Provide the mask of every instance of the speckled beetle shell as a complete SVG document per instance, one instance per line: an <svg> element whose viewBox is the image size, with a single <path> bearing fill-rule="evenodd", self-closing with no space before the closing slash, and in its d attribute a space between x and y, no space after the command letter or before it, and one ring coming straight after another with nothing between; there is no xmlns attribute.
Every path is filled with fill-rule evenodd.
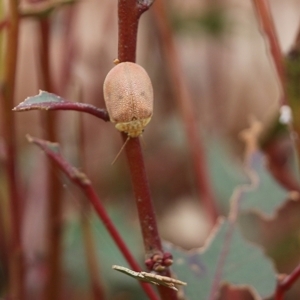
<svg viewBox="0 0 300 300"><path fill-rule="evenodd" d="M146 125L150 122L153 112L153 88L149 77L146 71L139 65L131 62L124 62L118 64L108 73L104 82L104 98L111 122L116 123L115 127L120 131L125 132L130 137L137 137L141 135Z"/></svg>

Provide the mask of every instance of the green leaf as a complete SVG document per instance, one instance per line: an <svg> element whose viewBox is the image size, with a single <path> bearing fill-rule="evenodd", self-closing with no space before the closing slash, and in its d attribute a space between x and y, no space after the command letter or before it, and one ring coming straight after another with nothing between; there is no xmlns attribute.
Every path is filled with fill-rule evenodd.
<svg viewBox="0 0 300 300"><path fill-rule="evenodd" d="M207 142L206 153L208 160L208 165L210 177L213 187L213 189L217 196L218 204L221 208L224 213L227 214L230 204L228 200L231 196L233 192L236 187L242 184L250 183L250 179L243 168L242 164L233 157L224 141L219 139L209 139Z"/></svg>
<svg viewBox="0 0 300 300"><path fill-rule="evenodd" d="M236 160L234 160L223 141L210 140L208 144L207 151L208 156L210 177L221 208L227 214L230 204L228 200L234 189L241 184L247 185L247 193L243 193L243 198L240 204L239 210L244 212L249 211L253 211L258 212L265 217L271 218L275 215L277 211L285 202L289 197L289 192L276 181L271 174L266 165L266 158L264 154L256 148L252 149L248 154L243 166ZM255 139L254 134L249 131L249 135L253 135L250 139Z"/></svg>
<svg viewBox="0 0 300 300"><path fill-rule="evenodd" d="M276 286L276 276L274 267L271 261L266 257L261 249L247 242L242 236L238 228L233 222L222 220L216 227L211 236L207 245L202 248L187 252L176 249L169 245L167 250L172 252L174 259L173 270L179 278L187 282L187 286L183 288L186 296L188 300L212 300L216 299L221 286L226 283L241 287L248 287L254 296L264 298L270 296L274 293Z"/></svg>
<svg viewBox="0 0 300 300"><path fill-rule="evenodd" d="M37 110L70 110L83 112L88 113L104 120L105 121L109 121L109 117L108 112L104 109L98 108L90 104L85 103L75 102L68 101L64 99L57 95L40 90L39 95L32 96L27 98L13 109L13 111L20 112L20 111Z"/></svg>
<svg viewBox="0 0 300 300"><path fill-rule="evenodd" d="M115 264L123 265L128 267L127 263L107 231L105 227L94 214L91 214L90 221L92 227L95 244L100 270L101 282L103 282L108 291L109 299L113 299L119 293L126 293L131 300L144 300L148 299L138 282L129 277L114 271L111 266ZM74 219L66 224L65 232L64 247L65 251L64 256L64 266L67 273L69 283L82 290L89 290L90 280L87 269L86 253L83 245L82 232L79 221L80 220ZM110 215L116 227L135 257L140 258L142 266L143 254L142 242L138 227L131 217L132 216L125 204L124 207L113 207L108 208Z"/></svg>
<svg viewBox="0 0 300 300"><path fill-rule="evenodd" d="M241 203L240 210L248 210L257 211L267 217L273 217L278 208L283 205L288 198L288 191L278 184L269 172L266 166L265 156L260 152L258 151L252 154L250 165L250 170L253 183L253 187L249 192L245 194Z"/></svg>
<svg viewBox="0 0 300 300"><path fill-rule="evenodd" d="M59 103L66 102L65 100L57 95L44 91L40 90L38 95L27 97L23 102L18 105L18 109L19 108L27 106L42 104L44 104L46 103L50 105L52 103Z"/></svg>

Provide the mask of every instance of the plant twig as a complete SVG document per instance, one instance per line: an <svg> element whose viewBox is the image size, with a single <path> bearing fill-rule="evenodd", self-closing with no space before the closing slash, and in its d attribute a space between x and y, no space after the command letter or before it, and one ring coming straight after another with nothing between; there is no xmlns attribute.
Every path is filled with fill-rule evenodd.
<svg viewBox="0 0 300 300"><path fill-rule="evenodd" d="M0 31L4 29L9 26L9 20L8 19L4 19L0 21Z"/></svg>
<svg viewBox="0 0 300 300"><path fill-rule="evenodd" d="M135 62L136 58L136 48L137 38L138 24L140 16L153 4L154 0L119 0L118 10L119 30L118 53L118 58L121 63L127 61L131 62Z"/></svg>
<svg viewBox="0 0 300 300"><path fill-rule="evenodd" d="M197 180L197 185L200 197L203 202L206 211L211 220L211 224L214 225L218 217L218 212L215 199L210 182L205 156L204 148L200 140L194 113L192 97L184 80L182 70L181 70L178 56L172 35L171 29L169 25L165 6L162 0L157 0L153 8L154 15L160 36L166 64L172 84L180 112L181 112L186 131L191 153L193 165L195 169L195 173Z"/></svg>
<svg viewBox="0 0 300 300"><path fill-rule="evenodd" d="M51 300L54 299L60 299L62 276L62 268L61 270L62 262L62 246L61 242L62 228L62 192L61 185L55 173L55 171L49 163L48 165L48 176L47 178L48 182L47 186L48 190L47 192L48 198L47 233L48 251L47 255L48 259L48 276L45 291L45 299ZM54 91L51 75L50 64L50 26L51 24L49 18L38 20L40 35L40 48L39 52L40 58L41 72L42 86L50 92ZM47 113L42 116L45 118L46 136L47 140L57 140L56 127L57 122L55 115Z"/></svg>
<svg viewBox="0 0 300 300"><path fill-rule="evenodd" d="M13 109L13 111L17 112L33 110L45 110L49 111L54 110L52 111L59 110L69 110L82 112L90 114L105 121L109 121L109 116L107 110L105 109L98 108L90 104L86 103L66 101L59 97L51 93L43 92L41 93L51 95L55 99L62 99L59 103L49 99L49 102L41 102L33 103L32 100L34 97L38 97L42 94L36 95L38 96L29 97L22 102Z"/></svg>
<svg viewBox="0 0 300 300"><path fill-rule="evenodd" d="M300 263L292 272L292 273L288 275L282 280L278 283L275 296L275 300L282 300L284 299L284 295L300 277Z"/></svg>
<svg viewBox="0 0 300 300"><path fill-rule="evenodd" d="M20 196L19 192L21 188L18 183L17 172L17 161L16 136L15 120L13 112L11 111L14 105L15 89L16 75L19 27L18 0L8 0L9 10L7 36L5 59L5 71L3 83L3 89L1 93L2 106L4 111L3 116L4 137L7 157L6 162L6 170L8 178L8 183L11 236L10 248L9 287L9 298L14 299L25 299L24 262L21 237L21 226L22 220Z"/></svg>
<svg viewBox="0 0 300 300"><path fill-rule="evenodd" d="M139 138L130 138L125 148L127 159L129 166L138 213L143 237L146 259L146 261L155 257L159 257L163 267L164 254L157 226L156 218L152 201L147 177ZM119 29L118 52L118 60L121 62L135 62L136 56L136 46L138 25L140 17L153 3L153 0L119 0L118 11ZM161 299L172 299L176 300L177 296L176 292L160 285L158 288ZM170 271L167 267L164 271L164 275L171 277ZM125 142L128 138L126 134L122 133L122 137Z"/></svg>
<svg viewBox="0 0 300 300"><path fill-rule="evenodd" d="M130 138L125 148L131 174L131 177L135 194L136 202L143 234L146 257L149 258L158 252L162 252L162 247L158 232L154 210L150 194L150 191L146 174L142 152L140 142L138 138ZM137 0L119 0L119 41L118 58L120 62L128 61L135 62L136 50L136 39L139 19L141 15L146 9L141 10ZM127 140L127 135L123 134L124 141Z"/></svg>
<svg viewBox="0 0 300 300"><path fill-rule="evenodd" d="M274 22L272 17L268 0L253 0L253 3L256 10L257 16L262 28L263 33L265 33L269 43L272 58L274 62L278 77L280 81L281 89L281 95L279 101L279 105L282 107L290 108L288 106L291 101L291 95L288 94L286 69L284 63L284 59L280 47L277 34L275 29ZM269 161L269 168L275 178L284 186L290 189L299 190L300 188L298 181L280 157L283 154L276 140L280 133L276 131L271 137L265 150L268 155ZM290 141L295 145L295 140L292 134L293 134L294 130L291 117L285 124L287 129L290 133ZM298 155L299 153L299 145L298 147ZM281 122L276 120L276 122L282 123Z"/></svg>
<svg viewBox="0 0 300 300"><path fill-rule="evenodd" d="M83 203L82 211L80 213L80 221L83 235L83 239L85 250L85 255L87 263L87 267L89 274L91 282L91 286L94 300L101 299L103 300L106 299L103 285L100 279L98 264L96 256L96 250L89 218L90 214L90 208L86 205L89 203Z"/></svg>
<svg viewBox="0 0 300 300"><path fill-rule="evenodd" d="M100 275L99 266L97 259L97 250L95 244L91 226L89 219L91 214L91 206L89 202L84 198L81 202L80 215L80 220L83 234L83 238L85 250L85 254L87 266L91 283L91 287L93 298L94 300L101 299L106 299L105 295L104 286L101 279ZM85 139L84 130L83 115L79 113L78 118L78 144L78 160L80 165L82 169L86 169L84 156L85 158ZM80 91L79 93L78 98L82 98Z"/></svg>
<svg viewBox="0 0 300 300"><path fill-rule="evenodd" d="M58 166L60 170L68 176L70 180L78 186L82 190L93 207L114 241L125 258L132 269L140 273L140 268L138 264L135 260L130 251L127 247L119 233L110 219L105 209L86 175L70 165L61 155L58 148L58 144L52 143L29 136L26 136L29 142L33 143L40 147L53 162ZM141 283L142 287L151 300L158 300L157 296L149 285Z"/></svg>
<svg viewBox="0 0 300 300"><path fill-rule="evenodd" d="M62 60L60 70L60 75L59 79L57 83L58 87L58 91L60 95L65 95L70 85L70 80L72 79L74 62L76 58L78 50L78 47L76 47L74 36L72 31L77 12L79 7L73 4L72 6L65 8L64 15L65 21L65 25L64 27L62 40L64 41L63 48L61 49L62 55Z"/></svg>
<svg viewBox="0 0 300 300"><path fill-rule="evenodd" d="M137 137L129 139L125 148L128 161L131 173L131 178L133 183L133 187L135 195L137 208L139 216L140 222L144 243L146 258L150 258L154 255L162 252L162 248L160 239L156 223L156 219L155 215L152 201L149 188L148 181L145 169L144 164L143 156L141 148L140 141ZM124 143L127 139L127 135L123 133L123 137Z"/></svg>
<svg viewBox="0 0 300 300"><path fill-rule="evenodd" d="M280 100L280 105L287 105L288 103L286 89L286 77L283 58L273 20L270 9L268 0L252 0L257 13L258 19L261 25L263 33L265 33L269 43L271 53L275 66L281 85L282 92L282 96Z"/></svg>

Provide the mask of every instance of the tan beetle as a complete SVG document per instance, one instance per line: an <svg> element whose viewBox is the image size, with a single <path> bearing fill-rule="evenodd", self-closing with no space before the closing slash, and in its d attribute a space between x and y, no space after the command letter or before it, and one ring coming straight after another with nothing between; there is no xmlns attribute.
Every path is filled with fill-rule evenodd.
<svg viewBox="0 0 300 300"><path fill-rule="evenodd" d="M106 76L103 89L104 93L104 98L111 122L116 123L115 128L127 134L129 138L134 138L139 136L143 133L144 129L151 119L153 112L153 90L150 78L145 70L140 65L130 62L123 62L116 65Z"/></svg>

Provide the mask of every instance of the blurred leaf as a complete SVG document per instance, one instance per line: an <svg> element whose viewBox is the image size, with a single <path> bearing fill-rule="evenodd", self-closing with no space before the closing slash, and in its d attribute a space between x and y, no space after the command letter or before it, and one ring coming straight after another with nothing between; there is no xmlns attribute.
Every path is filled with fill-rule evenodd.
<svg viewBox="0 0 300 300"><path fill-rule="evenodd" d="M91 214L91 224L94 235L101 275L101 279L109 291L110 299L115 295L122 292L129 296L125 299L136 300L148 299L138 282L120 274L111 269L112 265L117 264L127 266L128 265L103 225L95 215ZM65 232L65 247L64 262L70 284L81 289L89 289L89 279L86 264L86 253L83 245L82 232L79 220L75 219L72 221L68 222ZM129 248L135 257L143 258L142 240L140 239L140 235L138 227L130 218L131 213L127 211L126 207L122 208L118 207L110 207L110 216L118 230L124 239Z"/></svg>
<svg viewBox="0 0 300 300"><path fill-rule="evenodd" d="M274 216L278 208L283 205L288 198L288 191L286 190L277 183L269 172L266 168L266 164L265 157L261 152L258 151L252 154L251 161L249 165L252 179L253 181L253 188L249 192L245 194L241 203L241 210L252 210L257 211L264 214L265 216L270 217Z"/></svg>
<svg viewBox="0 0 300 300"><path fill-rule="evenodd" d="M216 37L220 37L228 31L229 21L226 17L224 10L217 8L213 7L200 14L196 14L192 16L190 15L187 17L180 15L172 15L172 25L175 30L178 31L198 32L200 30L212 36Z"/></svg>
<svg viewBox="0 0 300 300"><path fill-rule="evenodd" d="M217 195L219 202L223 209L227 210L230 204L228 200L234 189L241 184L247 185L246 193L243 194L239 209L245 211L254 211L258 212L266 217L273 217L276 212L285 202L289 196L289 192L280 185L272 176L266 166L266 159L264 154L258 150L258 138L261 127L260 122L254 121L250 128L244 131L246 147L245 148L246 155L244 161L244 165L242 165L232 158L224 142L212 140L208 144L207 152L209 159L209 170L214 189Z"/></svg>
<svg viewBox="0 0 300 300"><path fill-rule="evenodd" d="M228 200L231 196L235 188L239 185L243 184L250 183L250 179L243 168L242 164L237 161L230 152L227 146L223 140L218 139L210 139L206 144L206 153L208 160L208 164L210 177L217 199L222 210L227 214L230 204Z"/></svg>
<svg viewBox="0 0 300 300"><path fill-rule="evenodd" d="M173 269L177 276L187 282L187 286L183 288L188 300L199 300L216 299L219 290L222 285L226 283L245 288L248 287L253 295L264 298L270 296L274 293L276 286L276 274L272 262L266 257L261 249L245 241L236 225L231 221L226 221L222 220L216 227L209 239L209 243L206 247L187 252L176 249L173 246L169 245L167 250L172 252L174 259Z"/></svg>

